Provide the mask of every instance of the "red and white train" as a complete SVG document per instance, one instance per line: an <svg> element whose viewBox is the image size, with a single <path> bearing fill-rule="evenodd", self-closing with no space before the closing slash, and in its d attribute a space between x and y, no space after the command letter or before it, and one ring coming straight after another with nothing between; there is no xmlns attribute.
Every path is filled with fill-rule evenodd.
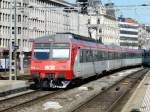
<svg viewBox="0 0 150 112"><path fill-rule="evenodd" d="M103 45L90 38L86 37L84 37L70 33L59 33L61 34L56 34L54 35L41 37L36 39L33 43L32 56L30 70L34 78L35 85L46 88L48 87L53 88L65 88L73 81L79 79L83 79L106 72L111 70L120 68L128 66L140 65L142 64L143 54L144 50L139 50L127 49L115 46L109 46Z"/></svg>

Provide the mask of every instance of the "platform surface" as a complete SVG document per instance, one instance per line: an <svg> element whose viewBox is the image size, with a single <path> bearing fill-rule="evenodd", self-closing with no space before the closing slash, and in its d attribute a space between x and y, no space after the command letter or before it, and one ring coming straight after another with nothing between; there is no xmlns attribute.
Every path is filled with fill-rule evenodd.
<svg viewBox="0 0 150 112"><path fill-rule="evenodd" d="M27 81L17 80L0 80L0 93L6 92L9 91L18 89L28 87L28 85Z"/></svg>
<svg viewBox="0 0 150 112"><path fill-rule="evenodd" d="M146 75L142 81L136 89L135 91L129 100L126 104L121 112L150 112L150 70Z"/></svg>

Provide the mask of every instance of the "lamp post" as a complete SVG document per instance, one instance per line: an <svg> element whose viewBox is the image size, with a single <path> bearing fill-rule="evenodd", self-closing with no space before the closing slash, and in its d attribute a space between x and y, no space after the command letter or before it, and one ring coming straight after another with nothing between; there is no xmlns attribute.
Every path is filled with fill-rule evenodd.
<svg viewBox="0 0 150 112"><path fill-rule="evenodd" d="M9 80L12 80L12 11L11 9L10 12L10 30L9 34L10 32L9 39ZM12 4L13 0L11 0L11 6L10 4L11 8L12 9Z"/></svg>
<svg viewBox="0 0 150 112"><path fill-rule="evenodd" d="M19 54L20 62L20 73L23 74L24 72L24 68L23 67L24 63L23 62L24 58L23 47L24 43L23 45L23 17L24 9L23 5L23 0L21 0L21 6L22 8L23 7L22 9L21 7L21 36L20 47L20 56Z"/></svg>
<svg viewBox="0 0 150 112"><path fill-rule="evenodd" d="M17 9L16 8L17 4L16 0L14 0L14 53L15 67L15 71L14 69L15 73L15 81L17 78L17 16L16 18L17 14L17 11L16 13Z"/></svg>

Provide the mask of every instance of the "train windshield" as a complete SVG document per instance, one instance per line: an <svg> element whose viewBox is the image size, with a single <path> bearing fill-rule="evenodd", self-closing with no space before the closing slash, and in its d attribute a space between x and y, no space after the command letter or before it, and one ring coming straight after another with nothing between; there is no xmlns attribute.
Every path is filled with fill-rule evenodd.
<svg viewBox="0 0 150 112"><path fill-rule="evenodd" d="M34 45L34 58L38 60L48 60L49 59L50 51L50 45L48 44L44 44L38 43Z"/></svg>
<svg viewBox="0 0 150 112"><path fill-rule="evenodd" d="M52 53L51 58L54 59L68 59L69 57L69 53L70 55L69 50L70 52L69 48L69 44L54 44L51 46L52 52L51 50Z"/></svg>
<svg viewBox="0 0 150 112"><path fill-rule="evenodd" d="M70 52L69 45L70 44L49 44L43 43L45 44L41 44L37 43L39 44L35 44L34 51L34 58L38 60L50 60L65 59L69 59Z"/></svg>

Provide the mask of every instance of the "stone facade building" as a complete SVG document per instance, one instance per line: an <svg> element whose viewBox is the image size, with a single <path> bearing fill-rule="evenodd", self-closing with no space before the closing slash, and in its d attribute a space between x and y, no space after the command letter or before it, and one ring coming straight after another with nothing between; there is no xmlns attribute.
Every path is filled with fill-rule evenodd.
<svg viewBox="0 0 150 112"><path fill-rule="evenodd" d="M88 15L80 14L76 8L75 10L73 5L67 2L58 0L16 0L17 2L16 20L17 22L16 28L17 34L17 45L19 46L18 53L22 47L24 52L30 52L31 50L31 43L30 41L38 37L45 35L49 35L54 34L58 32L70 32L78 34L85 36L88 36L88 29L87 27ZM9 50L10 35L12 37L12 41L14 41L14 20L15 22L13 3L14 0L0 0L0 49L1 55L4 49ZM11 17L11 13L12 15L12 20ZM11 29L12 26L12 31Z"/></svg>

